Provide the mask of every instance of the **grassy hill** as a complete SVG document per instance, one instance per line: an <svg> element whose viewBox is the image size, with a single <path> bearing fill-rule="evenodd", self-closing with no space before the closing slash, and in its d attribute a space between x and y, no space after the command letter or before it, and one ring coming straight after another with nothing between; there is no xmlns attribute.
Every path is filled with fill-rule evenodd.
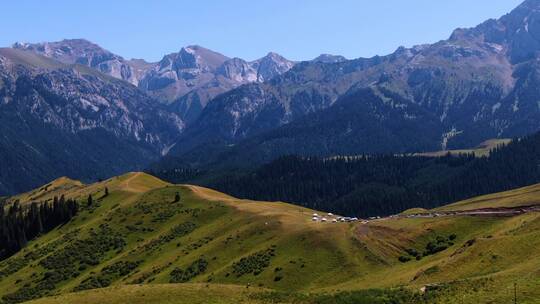
<svg viewBox="0 0 540 304"><path fill-rule="evenodd" d="M79 201L83 209L70 222L34 240L19 253L0 263L0 295L4 304L40 298L35 303L295 303L390 303L382 301L396 296L403 303L508 303L512 296L513 284L518 283L520 303L537 303L540 298L540 259L537 254L540 247L540 214L533 213L512 217L476 217L462 216L438 218L399 218L376 220L369 223L324 223L311 221L312 210L284 203L242 200L202 187L169 184L145 173L130 173L87 186L64 177L33 191L9 198L8 202L48 201L61 194ZM492 195L490 204L511 204L507 193ZM479 202L457 203L473 209L475 205L483 206L484 200ZM86 199L91 194L95 204L86 207ZM534 201L534 192L522 190L530 195L530 202ZM173 202L177 192L181 195L181 202ZM427 292L419 292L428 285Z"/></svg>
<svg viewBox="0 0 540 304"><path fill-rule="evenodd" d="M444 150L432 152L415 153L414 155L418 156L437 157L443 156L449 153L453 155L465 154L469 154L474 153L475 156L479 157L484 156L488 156L490 151L497 147L502 145L506 145L511 142L511 139L491 139L483 142L476 147L469 149Z"/></svg>
<svg viewBox="0 0 540 304"><path fill-rule="evenodd" d="M533 185L508 191L497 193L480 196L441 207L436 209L437 210L445 211L462 210L467 210L485 208L510 207L516 207L540 205L540 184Z"/></svg>

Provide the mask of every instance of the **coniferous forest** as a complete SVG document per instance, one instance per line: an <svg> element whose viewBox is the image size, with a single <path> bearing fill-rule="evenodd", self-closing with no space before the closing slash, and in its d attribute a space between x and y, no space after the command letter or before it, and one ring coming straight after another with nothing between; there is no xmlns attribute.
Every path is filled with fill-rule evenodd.
<svg viewBox="0 0 540 304"><path fill-rule="evenodd" d="M55 228L69 221L78 211L78 205L76 201L70 199L66 200L63 195L59 198L55 197L52 203L44 202L34 202L27 206L23 206L17 201L10 205L9 207L5 206L5 202L0 202L0 260L4 259L19 251L32 239Z"/></svg>
<svg viewBox="0 0 540 304"><path fill-rule="evenodd" d="M393 155L367 155L352 157L341 157L325 158L290 156L282 157L258 168L249 171L225 172L205 172L189 169L155 172L151 173L174 182L192 182L213 188L238 197L262 200L276 200L296 203L311 208L350 215L365 216L394 214L413 207L431 208L479 195L507 190L540 182L540 133L515 140L508 145L495 148L488 157L476 157L472 154L458 155L448 155L441 157L428 157ZM192 179L197 173L199 178Z"/></svg>

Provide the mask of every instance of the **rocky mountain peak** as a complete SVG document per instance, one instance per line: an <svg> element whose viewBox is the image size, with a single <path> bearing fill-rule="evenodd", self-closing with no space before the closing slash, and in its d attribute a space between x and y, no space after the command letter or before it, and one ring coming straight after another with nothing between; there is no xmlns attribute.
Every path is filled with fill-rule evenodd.
<svg viewBox="0 0 540 304"><path fill-rule="evenodd" d="M184 47L180 50L179 54L179 58L183 62L179 64L185 63L187 68L202 68L210 70L215 70L222 64L230 58L221 54L197 45L192 45L190 46Z"/></svg>
<svg viewBox="0 0 540 304"><path fill-rule="evenodd" d="M55 59L63 63L72 64L79 64L91 67L111 76L128 81L136 85L140 75L132 70L132 68L126 60L120 56L112 53L104 49L98 45L84 39L63 39L65 40L54 42L32 43L15 43L12 47L16 49L20 49L34 52L40 55Z"/></svg>
<svg viewBox="0 0 540 304"><path fill-rule="evenodd" d="M517 10L540 10L540 1L538 0L525 0L524 2L517 7L514 11Z"/></svg>
<svg viewBox="0 0 540 304"><path fill-rule="evenodd" d="M192 45L181 48L179 52L166 55L163 58L158 64L156 68L159 74L170 73L176 74L175 79L186 78L184 77L193 78L202 73L213 72L226 61L230 58L221 54L202 47L197 45Z"/></svg>
<svg viewBox="0 0 540 304"><path fill-rule="evenodd" d="M277 53L273 52L269 52L267 55L259 59L258 61L269 60L276 62L291 62L284 57Z"/></svg>
<svg viewBox="0 0 540 304"><path fill-rule="evenodd" d="M265 56L252 62L252 66L257 69L257 81L262 82L266 81L278 75L280 75L286 72L293 67L295 63L274 52L270 52Z"/></svg>
<svg viewBox="0 0 540 304"><path fill-rule="evenodd" d="M249 63L242 59L235 57L224 62L217 70L218 74L237 82L240 83L252 82L257 81L257 70Z"/></svg>
<svg viewBox="0 0 540 304"><path fill-rule="evenodd" d="M329 63L333 63L342 62L347 60L344 56L338 55L326 54L322 54L312 60L314 62Z"/></svg>
<svg viewBox="0 0 540 304"><path fill-rule="evenodd" d="M114 54L87 40L83 39L66 39L56 42L30 43L17 42L11 47L18 49L29 50L44 56L53 58L65 63L77 63L94 67L105 61L114 60L123 61L122 57Z"/></svg>
<svg viewBox="0 0 540 304"><path fill-rule="evenodd" d="M510 12L498 19L490 19L473 28L469 28L465 29L461 28L455 30L448 41L473 41L477 43L486 43L498 45L499 52L503 50L513 63L520 63L531 59L537 56L540 51L540 0L527 0Z"/></svg>
<svg viewBox="0 0 540 304"><path fill-rule="evenodd" d="M287 60L284 57L279 54L275 52L270 51L270 52L266 53L268 54L262 58L270 58L274 60L280 61L283 60Z"/></svg>

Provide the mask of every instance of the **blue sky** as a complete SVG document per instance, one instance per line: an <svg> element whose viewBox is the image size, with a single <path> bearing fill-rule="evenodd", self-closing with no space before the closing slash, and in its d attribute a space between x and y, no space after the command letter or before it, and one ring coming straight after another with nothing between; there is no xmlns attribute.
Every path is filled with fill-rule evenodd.
<svg viewBox="0 0 540 304"><path fill-rule="evenodd" d="M520 4L522 0L352 0L275 0L179 1L110 0L70 1L15 0L3 1L0 16L0 46L8 46L16 41L35 42L60 40L66 38L84 38L94 42L111 51L127 58L142 58L152 61L159 60L164 54L177 51L184 45L198 44L230 56L253 60L273 50L292 60L310 59L322 53L341 54L349 58L365 57L388 54L401 45L408 46L446 39L454 28L473 26L489 18L498 18Z"/></svg>

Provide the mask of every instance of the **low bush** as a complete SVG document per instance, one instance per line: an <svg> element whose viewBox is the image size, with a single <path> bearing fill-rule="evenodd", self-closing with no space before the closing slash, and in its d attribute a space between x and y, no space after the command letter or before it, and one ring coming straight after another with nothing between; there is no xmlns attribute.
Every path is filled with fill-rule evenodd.
<svg viewBox="0 0 540 304"><path fill-rule="evenodd" d="M207 270L208 262L202 257L197 260L193 262L190 266L185 269L175 268L170 274L171 279L170 280L171 283L182 283L187 282L200 274L204 273Z"/></svg>
<svg viewBox="0 0 540 304"><path fill-rule="evenodd" d="M84 239L77 239L71 238L73 234L67 234L68 238L61 238L69 243L66 246L53 252L38 263L45 269L44 275L28 286L25 286L3 297L4 302L9 303L17 303L49 295L56 288L57 284L80 275L79 269L85 269L86 265L94 266L99 264L108 252L121 249L126 245L125 241L121 235L111 229L106 224L102 224L97 231L91 230L88 237Z"/></svg>
<svg viewBox="0 0 540 304"><path fill-rule="evenodd" d="M246 257L241 258L239 261L233 264L233 273L238 277L251 273L254 275L258 275L266 268L270 265L271 258L275 256L275 248L269 248L258 252Z"/></svg>
<svg viewBox="0 0 540 304"><path fill-rule="evenodd" d="M82 281L74 290L75 291L107 287L113 282L118 279L127 275L137 268L141 261L134 262L130 261L118 261L111 265L107 266L103 268L98 276L92 276Z"/></svg>
<svg viewBox="0 0 540 304"><path fill-rule="evenodd" d="M426 245L423 252L419 253L416 249L412 248L405 249L406 255L401 255L398 259L399 261L404 263L409 261L413 258L420 261L424 257L435 254L439 252L443 251L450 247L454 245L453 241L457 238L456 234L452 234L447 237L440 236L436 236L434 240L429 241Z"/></svg>
<svg viewBox="0 0 540 304"><path fill-rule="evenodd" d="M410 261L412 259L408 256L403 255L399 257L398 260L403 263Z"/></svg>

